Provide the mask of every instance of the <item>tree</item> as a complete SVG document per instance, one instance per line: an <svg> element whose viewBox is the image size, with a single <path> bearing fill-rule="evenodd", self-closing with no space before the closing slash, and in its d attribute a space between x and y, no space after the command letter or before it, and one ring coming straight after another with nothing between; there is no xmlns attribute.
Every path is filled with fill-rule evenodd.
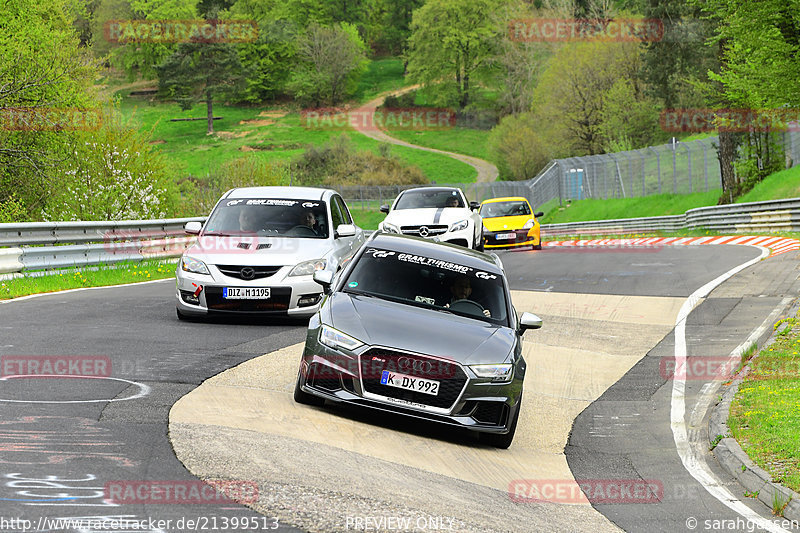
<svg viewBox="0 0 800 533"><path fill-rule="evenodd" d="M649 94L663 102L666 109L689 107L698 107L704 105L704 96L698 88L698 83L707 79L707 71L718 70L718 63L715 51L703 43L712 36L714 23L709 20L702 20L700 9L685 0L656 0L645 5L644 18L659 20L663 26L663 38L643 43L645 50L640 78L647 84Z"/></svg>
<svg viewBox="0 0 800 533"><path fill-rule="evenodd" d="M602 126L608 93L620 79L636 80L636 73L640 66L640 46L633 42L607 42L592 41L565 45L552 57L535 90L533 110L541 122L540 131L555 157L603 153L606 142ZM642 88L632 87L633 95L642 95Z"/></svg>
<svg viewBox="0 0 800 533"><path fill-rule="evenodd" d="M789 106L797 106L800 101L800 15L795 2L780 0L766 0L758 2L743 0L711 0L707 2L694 2L709 19L717 22L715 35L711 42L718 52L720 61L720 72L708 71L711 82L703 86L709 99L715 107L731 107L752 110L755 116ZM772 171L783 166L782 154L774 149L773 134L753 123L744 125L743 132L724 131L726 124L721 123L719 156L722 176L723 195L719 202L731 201ZM740 150L738 143L745 143Z"/></svg>
<svg viewBox="0 0 800 533"><path fill-rule="evenodd" d="M426 89L434 88L438 101L448 106L454 103L462 110L472 102L473 80L490 71L502 36L502 25L496 16L500 5L497 0L430 0L413 13L408 54L408 75L412 81L423 84Z"/></svg>
<svg viewBox="0 0 800 533"><path fill-rule="evenodd" d="M407 41L411 33L411 25L413 12L423 5L423 0L376 0L374 31L374 41L377 48L394 55L406 54L407 46Z"/></svg>
<svg viewBox="0 0 800 533"><path fill-rule="evenodd" d="M177 44L170 42L142 42L134 41L120 43L121 47L116 45L111 54L112 62L125 71L131 81L137 76L147 79L153 79L158 75L157 68L171 54L175 51ZM198 0L128 0L133 19L149 21L182 20L192 20L197 18L196 4ZM116 5L113 10L124 10L124 6Z"/></svg>
<svg viewBox="0 0 800 533"><path fill-rule="evenodd" d="M317 106L322 104L335 105L354 92L358 81L366 68L366 47L354 25L345 22L328 28L312 22L300 38L297 46L299 62L289 84L289 89L299 101Z"/></svg>
<svg viewBox="0 0 800 533"><path fill-rule="evenodd" d="M29 218L37 218L49 198L52 187L51 179L58 172L58 168L69 156L67 145L71 132L68 125L63 128L56 123L40 131L11 120L24 117L25 113L49 109L73 109L77 112L93 108L96 100L92 85L98 71L97 66L79 44L78 36L72 24L71 9L68 0L55 0L44 2L37 0L17 0L13 2L4 2L0 8L0 115L4 123L0 131L0 202L13 201L18 205L24 206Z"/></svg>
<svg viewBox="0 0 800 533"><path fill-rule="evenodd" d="M198 101L205 101L207 112L207 134L213 134L213 98L232 94L243 85L244 78L238 54L232 45L225 43L181 43L173 54L157 67L160 90L176 100L183 110L191 109Z"/></svg>

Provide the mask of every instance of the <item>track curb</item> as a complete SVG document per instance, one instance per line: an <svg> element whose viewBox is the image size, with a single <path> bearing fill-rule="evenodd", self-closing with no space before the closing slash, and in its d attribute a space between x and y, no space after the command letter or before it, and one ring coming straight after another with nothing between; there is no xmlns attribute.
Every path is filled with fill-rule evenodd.
<svg viewBox="0 0 800 533"><path fill-rule="evenodd" d="M787 503L781 516L789 520L800 523L800 494L773 481L770 474L755 464L741 447L737 440L730 435L730 430L727 424L731 404L740 385L752 368L749 363L727 387L718 403L711 409L708 425L708 436L710 447L720 466L739 482L744 488L746 493L756 495L759 500L772 510L774 498L778 498ZM774 342L777 332L767 329L757 340L756 344L761 350ZM782 306L781 316L796 314L800 309L800 300L795 299L790 305ZM718 443L714 443L719 436L723 437Z"/></svg>

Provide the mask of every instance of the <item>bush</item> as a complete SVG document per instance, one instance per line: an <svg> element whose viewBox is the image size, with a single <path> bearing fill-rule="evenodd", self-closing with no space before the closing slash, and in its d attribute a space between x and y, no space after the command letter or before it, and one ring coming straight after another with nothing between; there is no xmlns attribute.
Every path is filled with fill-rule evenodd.
<svg viewBox="0 0 800 533"><path fill-rule="evenodd" d="M548 162L550 158L538 133L537 121L531 113L524 113L516 116L512 115L504 117L498 125L491 131L488 141L489 152L498 168L501 179L510 180L525 180L532 179Z"/></svg>
<svg viewBox="0 0 800 533"><path fill-rule="evenodd" d="M101 127L94 131L83 132L71 139L67 158L63 163L63 171L57 178L42 213L45 220L116 220L161 218L172 211L172 192L174 187L168 178L163 156L149 145L147 137L122 121L115 111L111 110L104 113Z"/></svg>
<svg viewBox="0 0 800 533"><path fill-rule="evenodd" d="M292 162L292 171L295 185L320 186L377 185L420 184L427 183L425 176L418 167L406 165L397 158L391 155L389 148L379 147L379 154L368 151L357 151L347 136L343 135L328 143L318 146L309 146L306 151Z"/></svg>
<svg viewBox="0 0 800 533"><path fill-rule="evenodd" d="M28 220L28 212L23 202L18 199L14 193L11 196L0 202L0 223L22 222Z"/></svg>

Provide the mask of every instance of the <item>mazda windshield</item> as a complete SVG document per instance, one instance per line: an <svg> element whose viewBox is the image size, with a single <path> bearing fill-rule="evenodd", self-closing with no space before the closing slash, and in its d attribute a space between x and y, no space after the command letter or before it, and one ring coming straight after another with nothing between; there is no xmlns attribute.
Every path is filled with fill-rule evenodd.
<svg viewBox="0 0 800 533"><path fill-rule="evenodd" d="M328 228L325 202L294 199L254 198L228 198L219 203L210 217L204 229L204 235L237 235L246 234L272 237L315 238L323 239L328 237Z"/></svg>

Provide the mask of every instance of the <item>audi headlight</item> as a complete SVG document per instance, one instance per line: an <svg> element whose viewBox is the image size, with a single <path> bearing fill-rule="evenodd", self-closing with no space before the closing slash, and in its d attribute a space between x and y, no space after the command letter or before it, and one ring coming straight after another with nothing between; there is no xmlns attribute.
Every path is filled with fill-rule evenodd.
<svg viewBox="0 0 800 533"><path fill-rule="evenodd" d="M362 342L331 327L326 325L322 325L319 339L321 343L332 348L344 348L351 351L363 345Z"/></svg>
<svg viewBox="0 0 800 533"><path fill-rule="evenodd" d="M534 226L535 222L535 220L533 219L529 219L525 224L523 227L523 229L530 229Z"/></svg>
<svg viewBox="0 0 800 533"><path fill-rule="evenodd" d="M477 376L481 378L491 378L493 382L502 382L509 381L513 374L513 364L507 363L509 364L504 364L494 365L490 364L472 365L470 367Z"/></svg>
<svg viewBox="0 0 800 533"><path fill-rule="evenodd" d="M201 274L210 275L210 273L205 263L197 259L187 256L183 256L181 259L181 269L186 272Z"/></svg>
<svg viewBox="0 0 800 533"><path fill-rule="evenodd" d="M297 264L290 272L287 276L297 276L312 275L316 271L325 269L326 265L326 259L315 259L313 260L307 261Z"/></svg>
<svg viewBox="0 0 800 533"><path fill-rule="evenodd" d="M398 227L392 224L384 222L382 225L385 232L390 233L400 234L401 233Z"/></svg>
<svg viewBox="0 0 800 533"><path fill-rule="evenodd" d="M459 221L452 224L449 229L450 232L459 231L467 228L469 223L469 219L465 219L460 221Z"/></svg>

